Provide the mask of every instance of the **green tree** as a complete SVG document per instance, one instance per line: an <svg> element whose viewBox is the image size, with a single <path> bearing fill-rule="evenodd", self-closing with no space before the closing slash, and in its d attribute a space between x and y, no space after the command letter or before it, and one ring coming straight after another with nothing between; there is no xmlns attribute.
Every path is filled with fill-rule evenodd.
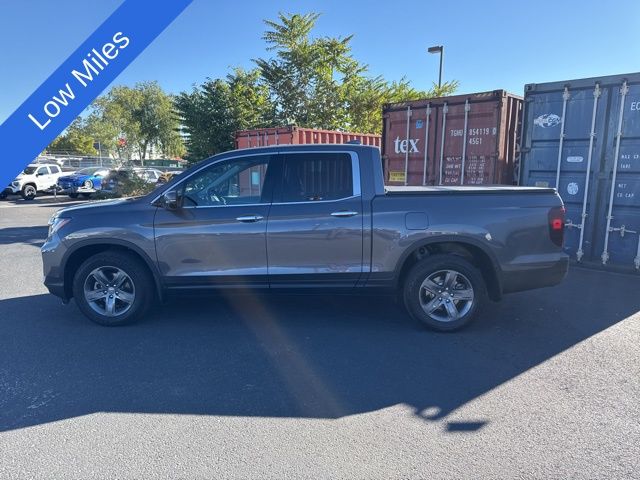
<svg viewBox="0 0 640 480"><path fill-rule="evenodd" d="M388 82L380 77L371 78L359 76L345 85L346 110L348 113L347 128L353 131L371 133L381 133L383 121L382 116L382 111L385 104L450 95L455 92L458 86L458 81L445 82L439 89L435 83L430 91L423 91L413 88L405 78L398 81Z"/></svg>
<svg viewBox="0 0 640 480"><path fill-rule="evenodd" d="M274 20L265 20L267 30L262 37L273 57L254 59L257 68L253 70L234 69L225 79L208 79L188 92L183 92L176 97L175 104L188 151L187 158L193 162L234 147L233 140L235 130L287 125L368 133L380 133L382 128L382 109L384 104L451 94L457 89L457 82L449 82L426 91L415 89L406 78L390 82L379 76L369 76L367 65L359 63L352 55L351 46L352 36L312 38L313 29L319 17L318 13L298 14L281 14Z"/></svg>
<svg viewBox="0 0 640 480"><path fill-rule="evenodd" d="M191 92L182 92L175 98L175 107L178 112L188 153L186 158L191 161L197 161L217 153L228 150L233 148L233 127L232 120L229 115L230 109L230 102L229 87L227 83L220 79L213 80L209 79L200 86L194 86Z"/></svg>
<svg viewBox="0 0 640 480"><path fill-rule="evenodd" d="M368 66L360 63L352 56L351 45L352 36L311 38L311 33L319 17L318 13L298 14L280 14L276 21L265 20L268 29L263 36L268 50L276 53L273 58L255 60L264 82L268 87L275 108L275 122L281 124L294 124L305 127L356 131L367 133L380 133L382 126L381 108L386 103L448 95L457 89L457 81L449 82L426 91L417 90L405 79L389 82L379 76L375 77L368 76Z"/></svg>
<svg viewBox="0 0 640 480"><path fill-rule="evenodd" d="M197 161L212 155L234 148L234 132L238 130L274 126L274 106L270 101L268 89L260 80L260 75L258 70L246 71L242 69L236 69L224 79L209 79L201 85L194 87L191 92L183 92L175 98L175 107L179 117L188 152L187 159Z"/></svg>
<svg viewBox="0 0 640 480"><path fill-rule="evenodd" d="M151 146L158 148L167 156L180 156L184 154L184 148L178 133L178 122L174 112L172 98L164 92L156 82L145 82L136 84L130 98L133 109L130 111L131 121L137 142L138 151L141 159L145 159Z"/></svg>
<svg viewBox="0 0 640 480"><path fill-rule="evenodd" d="M265 23L269 29L263 35L268 51L275 51L275 57L270 59L259 59L255 61L276 105L276 121L281 124L294 124L305 127L326 128L340 128L344 122L343 102L344 98L342 86L346 80L361 73L365 68L352 58L350 48L351 36L340 38L323 37L312 39L310 34L319 16L317 13L302 14L286 14L280 13L277 21L266 20Z"/></svg>
<svg viewBox="0 0 640 480"><path fill-rule="evenodd" d="M123 160L127 160L136 154L142 159L146 159L152 147L167 156L182 156L185 152L184 145L179 133L179 122L174 112L173 99L163 91L156 82L141 82L132 87L120 86L114 87L105 95L93 102L87 121L87 130L106 151Z"/></svg>
<svg viewBox="0 0 640 480"><path fill-rule="evenodd" d="M229 102L231 121L235 130L240 130L275 126L274 120L275 114L275 106L270 99L268 86L261 80L260 71L256 69L247 71L237 67L227 76L226 81L228 88Z"/></svg>
<svg viewBox="0 0 640 480"><path fill-rule="evenodd" d="M94 139L87 131L85 123L80 117L69 126L63 134L58 137L48 146L46 150L51 153L67 153L85 155L96 155L96 150L94 147Z"/></svg>

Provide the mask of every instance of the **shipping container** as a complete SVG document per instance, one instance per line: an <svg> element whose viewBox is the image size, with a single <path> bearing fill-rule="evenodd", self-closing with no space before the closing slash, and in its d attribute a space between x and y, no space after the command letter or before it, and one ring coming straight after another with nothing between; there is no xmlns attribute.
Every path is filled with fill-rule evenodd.
<svg viewBox="0 0 640 480"><path fill-rule="evenodd" d="M380 135L334 131L305 128L294 126L284 126L286 127L265 128L261 129L237 131L235 134L235 144L237 149L267 146L283 144L341 144L354 141L358 141L363 145L368 145L380 147L381 139Z"/></svg>
<svg viewBox="0 0 640 480"><path fill-rule="evenodd" d="M565 249L576 261L605 266L612 269L640 270L640 159L640 73L526 85L521 154L521 184L556 187L564 201L566 210Z"/></svg>
<svg viewBox="0 0 640 480"><path fill-rule="evenodd" d="M383 144L382 149L386 183L392 185L483 185L515 183L514 170L522 104L522 98L500 90L495 91L420 100L385 105L383 111Z"/></svg>

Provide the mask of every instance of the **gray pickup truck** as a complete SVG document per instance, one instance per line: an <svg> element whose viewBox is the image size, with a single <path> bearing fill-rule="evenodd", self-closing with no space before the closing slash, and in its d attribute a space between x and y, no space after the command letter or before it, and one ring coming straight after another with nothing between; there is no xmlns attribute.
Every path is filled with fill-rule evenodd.
<svg viewBox="0 0 640 480"><path fill-rule="evenodd" d="M120 325L138 318L153 304L174 293L235 289L246 294L260 290L340 291L350 293L369 292L399 294L409 314L433 329L444 331L463 327L475 316L487 298L497 302L503 294L559 284L568 270L568 257L563 252L564 207L554 189L500 186L486 187L385 187L379 149L356 145L307 145L269 147L228 152L203 161L145 197L93 203L62 209L51 218L48 238L42 248L45 286L66 303L73 297L87 318L104 325Z"/></svg>

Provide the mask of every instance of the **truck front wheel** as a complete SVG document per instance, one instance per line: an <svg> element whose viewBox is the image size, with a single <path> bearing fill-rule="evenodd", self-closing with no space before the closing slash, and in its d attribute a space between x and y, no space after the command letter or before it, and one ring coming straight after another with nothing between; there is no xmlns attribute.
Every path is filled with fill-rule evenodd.
<svg viewBox="0 0 640 480"><path fill-rule="evenodd" d="M107 251L93 256L86 260L79 268L74 277L73 284L73 292L75 300L80 310L93 322L106 326L117 326L129 323L143 316L150 306L153 299L153 280L141 261L131 255L124 253Z"/></svg>
<svg viewBox="0 0 640 480"><path fill-rule="evenodd" d="M21 192L21 194L24 200L32 200L36 197L37 193L36 187L32 185L29 184L24 186Z"/></svg>
<svg viewBox="0 0 640 480"><path fill-rule="evenodd" d="M410 315L432 329L439 331L451 331L459 329L467 325L477 314L487 297L486 287L482 276L478 269L465 259L455 255L445 254L437 254L425 258L412 267L406 278L403 288L404 303Z"/></svg>

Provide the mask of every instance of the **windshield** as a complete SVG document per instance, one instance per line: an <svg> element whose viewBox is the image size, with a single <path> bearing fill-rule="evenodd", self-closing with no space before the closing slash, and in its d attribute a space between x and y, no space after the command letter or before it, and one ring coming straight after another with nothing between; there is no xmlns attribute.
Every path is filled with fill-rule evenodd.
<svg viewBox="0 0 640 480"><path fill-rule="evenodd" d="M38 167L29 166L23 170L23 174L28 175L34 174L37 168Z"/></svg>

